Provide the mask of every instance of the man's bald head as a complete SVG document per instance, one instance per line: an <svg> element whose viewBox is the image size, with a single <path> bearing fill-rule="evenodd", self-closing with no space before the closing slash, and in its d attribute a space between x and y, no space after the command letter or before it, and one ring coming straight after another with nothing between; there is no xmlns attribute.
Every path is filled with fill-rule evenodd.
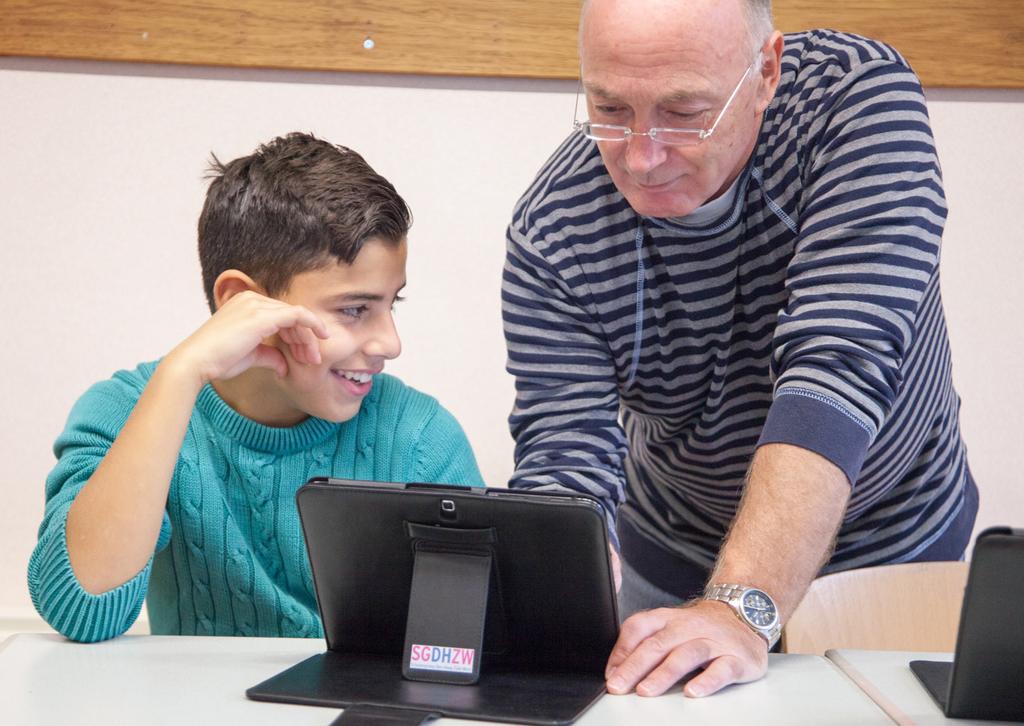
<svg viewBox="0 0 1024 726"><path fill-rule="evenodd" d="M757 52L774 29L771 0L730 0L738 3L745 17L747 34L749 38L751 55ZM582 5L579 26L580 58L583 54L584 28L591 6L604 6L598 10L607 10L609 5L627 4L633 9L642 11L669 12L687 4L699 4L701 0L584 0Z"/></svg>

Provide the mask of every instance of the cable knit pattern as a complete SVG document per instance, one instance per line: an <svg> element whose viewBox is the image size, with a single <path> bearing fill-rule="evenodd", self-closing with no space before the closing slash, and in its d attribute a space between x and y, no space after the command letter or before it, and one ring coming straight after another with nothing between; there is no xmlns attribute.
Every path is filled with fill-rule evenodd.
<svg viewBox="0 0 1024 726"><path fill-rule="evenodd" d="M29 590L37 610L54 628L71 639L90 642L115 637L131 626L146 599L153 634L175 634L320 637L322 630L294 497L298 488L313 475L390 481L417 481L480 486L483 482L467 439L455 419L432 398L410 388L391 376L379 375L355 419L339 424L311 417L293 428L265 427L236 413L207 385L198 396L170 486L166 511L154 557L133 579L99 596L85 592L75 577L68 558L65 531L68 509L119 433L157 364L147 363L92 386L75 405L53 450L59 461L46 482L46 508L28 570Z"/></svg>

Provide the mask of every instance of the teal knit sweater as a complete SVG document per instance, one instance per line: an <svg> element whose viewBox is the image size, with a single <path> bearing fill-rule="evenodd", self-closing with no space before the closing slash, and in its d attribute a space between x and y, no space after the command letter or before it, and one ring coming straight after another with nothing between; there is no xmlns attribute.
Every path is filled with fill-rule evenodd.
<svg viewBox="0 0 1024 726"><path fill-rule="evenodd" d="M171 482L165 514L153 559L133 579L108 592L93 596L82 588L70 567L65 532L68 509L114 441L155 369L156 363L147 363L92 386L75 405L53 449L59 461L46 481L46 509L28 569L29 590L37 611L53 628L75 641L97 641L120 635L132 625L146 599L153 634L183 634L318 637L322 630L294 497L297 489L313 475L369 480L483 485L470 445L456 420L433 399L386 375L378 375L356 418L339 424L312 417L291 428L269 428L237 414L208 384L198 395Z"/></svg>

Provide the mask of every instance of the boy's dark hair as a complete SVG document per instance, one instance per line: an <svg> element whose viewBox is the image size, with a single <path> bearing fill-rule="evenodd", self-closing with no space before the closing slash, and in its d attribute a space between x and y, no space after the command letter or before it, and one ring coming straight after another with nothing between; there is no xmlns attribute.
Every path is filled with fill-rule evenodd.
<svg viewBox="0 0 1024 726"><path fill-rule="evenodd" d="M366 241L377 238L396 245L405 238L412 221L410 211L391 183L376 173L358 153L302 133L292 133L260 146L253 154L223 164L213 154L209 174L212 179L198 224L198 245L204 289L211 311L215 311L214 282L223 271L236 268L253 278L270 296L286 291L295 274L319 268L332 262L352 263Z"/></svg>

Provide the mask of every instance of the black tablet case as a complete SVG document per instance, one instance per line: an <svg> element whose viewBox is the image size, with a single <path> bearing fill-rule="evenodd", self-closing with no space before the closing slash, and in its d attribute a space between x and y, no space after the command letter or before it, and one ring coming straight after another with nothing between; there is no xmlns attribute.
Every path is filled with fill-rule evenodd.
<svg viewBox="0 0 1024 726"><path fill-rule="evenodd" d="M1024 720L1024 531L990 527L978 536L973 553L960 619L954 662L912 661L910 667L948 717L999 720Z"/></svg>
<svg viewBox="0 0 1024 726"><path fill-rule="evenodd" d="M409 485L314 479L300 489L297 498L328 648L327 652L310 658L247 691L251 699L340 707L356 704L415 709L449 716L535 724L571 723L604 693L604 666L618 633L617 609L607 550L607 529L600 505L592 498L573 495L413 484ZM421 682L402 677L413 576L415 529L423 526L445 531L464 530L475 541L488 541L492 554L479 680L475 685Z"/></svg>

